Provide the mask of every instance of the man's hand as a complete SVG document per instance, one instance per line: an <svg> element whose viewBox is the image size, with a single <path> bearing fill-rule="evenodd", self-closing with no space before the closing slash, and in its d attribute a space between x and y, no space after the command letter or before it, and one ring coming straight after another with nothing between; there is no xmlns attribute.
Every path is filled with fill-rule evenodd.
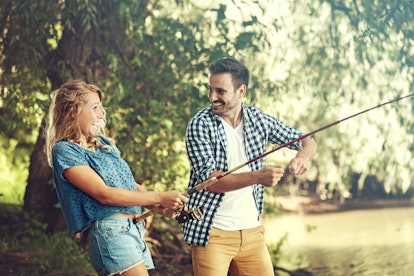
<svg viewBox="0 0 414 276"><path fill-rule="evenodd" d="M294 157L289 163L288 167L289 171L291 174L296 176L304 174L308 169L307 160L307 159L303 157Z"/></svg>
<svg viewBox="0 0 414 276"><path fill-rule="evenodd" d="M280 180L284 174L284 170L282 166L280 165L269 165L257 171L259 179L258 179L257 183L259 183L267 187L271 187L276 185Z"/></svg>
<svg viewBox="0 0 414 276"><path fill-rule="evenodd" d="M180 211L180 209L175 210L177 209L162 208L160 209L159 214L165 217L171 218L175 219L178 215L179 216L182 209L182 206Z"/></svg>

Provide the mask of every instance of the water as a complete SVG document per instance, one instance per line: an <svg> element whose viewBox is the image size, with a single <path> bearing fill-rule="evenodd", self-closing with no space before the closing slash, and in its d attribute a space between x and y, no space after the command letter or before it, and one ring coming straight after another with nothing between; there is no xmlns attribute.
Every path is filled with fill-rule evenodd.
<svg viewBox="0 0 414 276"><path fill-rule="evenodd" d="M263 222L266 228L266 238L269 243L275 243L287 232L288 238L282 249L286 255L279 266L290 269L305 268L314 275L347 275L399 275L403 276L414 275L414 208L388 208L390 209L361 210L315 215L285 214L274 217L264 217Z"/></svg>

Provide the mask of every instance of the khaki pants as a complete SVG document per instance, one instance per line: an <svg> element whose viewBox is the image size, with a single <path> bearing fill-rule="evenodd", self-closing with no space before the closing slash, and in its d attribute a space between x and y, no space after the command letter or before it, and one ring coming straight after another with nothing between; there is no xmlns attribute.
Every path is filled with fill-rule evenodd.
<svg viewBox="0 0 414 276"><path fill-rule="evenodd" d="M192 246L192 257L194 276L227 276L229 270L232 276L245 276L249 275L256 276L274 276L274 271L270 256L265 242L263 225L251 229L232 231L228 231L212 228L207 247L197 246Z"/></svg>

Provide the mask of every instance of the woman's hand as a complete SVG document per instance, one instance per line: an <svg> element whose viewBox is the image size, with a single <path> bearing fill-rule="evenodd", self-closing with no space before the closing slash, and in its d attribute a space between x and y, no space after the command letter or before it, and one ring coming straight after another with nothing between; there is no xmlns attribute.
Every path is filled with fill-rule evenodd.
<svg viewBox="0 0 414 276"><path fill-rule="evenodd" d="M182 210L184 203L188 202L188 198L183 195L179 192L174 190L175 191L171 191L161 192L160 195L160 205L167 208L174 210Z"/></svg>

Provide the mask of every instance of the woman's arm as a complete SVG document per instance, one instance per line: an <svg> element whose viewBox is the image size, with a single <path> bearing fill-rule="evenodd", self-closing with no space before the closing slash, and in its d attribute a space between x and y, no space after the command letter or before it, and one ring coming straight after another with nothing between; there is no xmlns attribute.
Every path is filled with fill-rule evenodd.
<svg viewBox="0 0 414 276"><path fill-rule="evenodd" d="M64 177L75 186L95 199L102 204L114 206L143 206L160 205L168 208L175 209L180 204L189 200L180 193L181 192L176 191L154 192L146 191L142 186L135 191L107 186L101 177L90 167L86 165L82 165L80 166L76 166L66 169L63 173Z"/></svg>

